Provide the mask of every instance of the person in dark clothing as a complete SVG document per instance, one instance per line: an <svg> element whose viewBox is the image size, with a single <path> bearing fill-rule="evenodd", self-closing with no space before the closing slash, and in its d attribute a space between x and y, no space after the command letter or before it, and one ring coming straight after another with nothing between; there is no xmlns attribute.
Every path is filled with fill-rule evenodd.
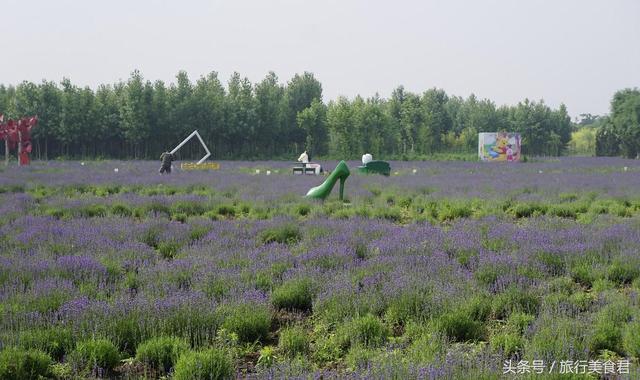
<svg viewBox="0 0 640 380"><path fill-rule="evenodd" d="M160 174L164 174L165 173L170 174L171 172L172 161L175 161L175 155L169 152L164 152L160 157L162 164L160 170L159 169Z"/></svg>

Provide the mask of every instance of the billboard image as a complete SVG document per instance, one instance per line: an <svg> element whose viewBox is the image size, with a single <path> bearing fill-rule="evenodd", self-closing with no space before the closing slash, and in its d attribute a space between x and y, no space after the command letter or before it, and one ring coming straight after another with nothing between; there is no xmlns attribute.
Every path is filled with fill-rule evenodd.
<svg viewBox="0 0 640 380"><path fill-rule="evenodd" d="M493 132L489 133L479 133L479 142L478 146L479 152L479 156L482 161L499 161L516 162L520 160L521 142L520 134L516 133L500 132Z"/></svg>

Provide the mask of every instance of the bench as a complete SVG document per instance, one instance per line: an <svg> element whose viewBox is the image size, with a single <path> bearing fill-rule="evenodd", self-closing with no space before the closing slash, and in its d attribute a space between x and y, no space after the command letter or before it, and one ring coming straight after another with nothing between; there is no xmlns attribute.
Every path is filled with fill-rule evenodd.
<svg viewBox="0 0 640 380"><path fill-rule="evenodd" d="M315 167L308 167L307 164L309 163L298 163L300 162L294 164L297 165L292 168L293 174L299 173L300 174L316 174Z"/></svg>

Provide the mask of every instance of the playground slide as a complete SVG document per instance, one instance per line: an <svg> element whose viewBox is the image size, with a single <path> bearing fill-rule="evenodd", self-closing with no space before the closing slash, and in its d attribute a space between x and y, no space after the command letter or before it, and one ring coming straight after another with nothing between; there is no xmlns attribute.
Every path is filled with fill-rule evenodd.
<svg viewBox="0 0 640 380"><path fill-rule="evenodd" d="M321 185L311 188L305 196L309 198L320 199L325 199L331 192L335 184L338 179L340 180L340 190L339 199L343 201L343 197L344 185L345 181L350 174L350 172L347 165L344 161L340 161L336 167L328 177Z"/></svg>

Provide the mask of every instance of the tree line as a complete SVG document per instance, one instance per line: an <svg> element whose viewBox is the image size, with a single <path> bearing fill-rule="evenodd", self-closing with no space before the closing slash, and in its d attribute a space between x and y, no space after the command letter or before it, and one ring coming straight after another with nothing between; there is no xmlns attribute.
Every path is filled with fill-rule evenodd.
<svg viewBox="0 0 640 380"><path fill-rule="evenodd" d="M476 152L478 132L508 131L521 133L524 155L561 155L571 139L572 124L565 105L552 109L542 101L525 100L513 106L496 106L492 100L451 96L441 89L430 89L422 93L412 93L399 86L387 100L377 95L371 97L339 98L323 103L321 83L310 73L297 74L286 83L281 83L275 73L271 72L257 84L235 72L224 86L215 71L192 82L185 72L178 72L174 83L145 80L139 71L134 71L126 81L101 85L95 89L74 85L67 77L59 83L45 80L38 84L26 81L14 86L0 85L0 112L11 118L37 114L40 120L33 132L34 156L39 159L66 158L157 158L161 152L171 149L194 130L198 130L211 150L213 159L246 159L295 157L305 148L313 157L359 158L365 151L381 158L419 158L442 152ZM194 141L180 154L198 156L201 148Z"/></svg>

